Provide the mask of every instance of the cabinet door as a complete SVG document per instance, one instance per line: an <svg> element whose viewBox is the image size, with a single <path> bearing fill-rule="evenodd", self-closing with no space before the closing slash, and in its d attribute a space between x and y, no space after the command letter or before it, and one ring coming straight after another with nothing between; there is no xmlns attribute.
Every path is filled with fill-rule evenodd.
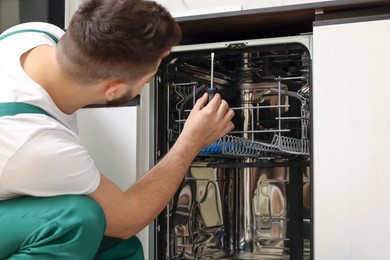
<svg viewBox="0 0 390 260"><path fill-rule="evenodd" d="M390 117L389 112L390 98L390 20L372 20L339 24L314 26L313 35L313 150L314 204L314 242L315 260L329 260L390 259L389 241L390 229L390 204L388 200L390 196L390 133Z"/></svg>
<svg viewBox="0 0 390 260"><path fill-rule="evenodd" d="M139 150L138 113L138 106L125 106L121 107L111 107L89 108L82 109L77 112L80 140L89 152L94 160L99 169L107 177L123 190L126 190L139 176L139 161L138 154Z"/></svg>
<svg viewBox="0 0 390 260"><path fill-rule="evenodd" d="M180 17L196 15L211 14L226 12L233 11L241 11L242 7L243 0L215 0L211 1L207 0L155 0L160 4L166 7L171 13L173 17Z"/></svg>
<svg viewBox="0 0 390 260"><path fill-rule="evenodd" d="M332 0L243 0L243 9L265 8L273 7L288 6L294 5L309 4L320 2L325 2L330 1Z"/></svg>

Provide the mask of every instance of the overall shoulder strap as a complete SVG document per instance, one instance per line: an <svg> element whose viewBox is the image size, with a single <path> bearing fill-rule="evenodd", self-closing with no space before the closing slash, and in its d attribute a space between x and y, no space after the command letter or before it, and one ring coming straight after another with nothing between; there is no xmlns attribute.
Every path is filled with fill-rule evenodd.
<svg viewBox="0 0 390 260"><path fill-rule="evenodd" d="M3 116L15 116L15 115L24 113L43 114L49 116L55 119L57 119L44 110L36 106L30 104L18 102L2 102L4 103L0 103L0 117Z"/></svg>
<svg viewBox="0 0 390 260"><path fill-rule="evenodd" d="M4 103L0 103L0 117L3 116L14 116L18 114L26 113L43 114L52 117L52 118L57 120L56 118L44 110L36 106L30 104L19 102L2 102ZM43 33L47 35L57 44L59 40L59 39L52 34L46 31L34 29L22 29L24 30L19 30L8 33L0 36L0 40L18 33L31 32Z"/></svg>
<svg viewBox="0 0 390 260"><path fill-rule="evenodd" d="M57 44L59 40L57 37L50 33L46 31L35 29L22 29L24 30L19 30L8 33L0 36L0 40L6 38L15 34L27 32L33 32L42 33L47 35Z"/></svg>

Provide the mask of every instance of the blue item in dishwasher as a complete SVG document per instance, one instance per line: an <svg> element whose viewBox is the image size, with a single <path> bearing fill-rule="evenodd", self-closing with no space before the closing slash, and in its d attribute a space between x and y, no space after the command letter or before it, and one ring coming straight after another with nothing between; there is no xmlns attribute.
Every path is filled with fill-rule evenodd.
<svg viewBox="0 0 390 260"><path fill-rule="evenodd" d="M219 140L212 144L212 145L205 147L200 151L199 155L221 155L222 153L222 146L220 138Z"/></svg>

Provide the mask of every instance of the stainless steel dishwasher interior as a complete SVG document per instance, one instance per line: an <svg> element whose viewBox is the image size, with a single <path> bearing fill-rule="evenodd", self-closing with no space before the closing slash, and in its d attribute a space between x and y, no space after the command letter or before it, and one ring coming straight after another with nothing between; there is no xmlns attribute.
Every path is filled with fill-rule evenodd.
<svg viewBox="0 0 390 260"><path fill-rule="evenodd" d="M163 251L165 259L293 259L292 255L299 255L301 259L310 257L310 210L302 201L311 195L303 192L304 185L310 185L310 53L306 47L299 43L265 45L250 48L184 52L172 55L164 68L163 88L166 95L166 136L167 150L174 144L196 99L202 95L210 85L217 87L219 92L235 111L235 129L211 146L203 149L192 165L181 187L167 209L166 216L166 228L161 239L165 240L166 247ZM296 245L302 245L302 249L296 250ZM294 233L302 233L294 239Z"/></svg>

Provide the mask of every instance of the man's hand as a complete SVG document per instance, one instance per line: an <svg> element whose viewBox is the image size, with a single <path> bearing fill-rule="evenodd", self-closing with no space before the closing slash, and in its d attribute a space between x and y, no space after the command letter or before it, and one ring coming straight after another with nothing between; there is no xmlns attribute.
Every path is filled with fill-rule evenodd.
<svg viewBox="0 0 390 260"><path fill-rule="evenodd" d="M233 111L225 100L222 100L220 95L217 93L207 105L208 97L206 92L200 99L198 99L189 116L185 124L180 138L184 138L200 150L204 147L209 146L219 138L227 134L234 128L234 124L231 121L234 115Z"/></svg>

